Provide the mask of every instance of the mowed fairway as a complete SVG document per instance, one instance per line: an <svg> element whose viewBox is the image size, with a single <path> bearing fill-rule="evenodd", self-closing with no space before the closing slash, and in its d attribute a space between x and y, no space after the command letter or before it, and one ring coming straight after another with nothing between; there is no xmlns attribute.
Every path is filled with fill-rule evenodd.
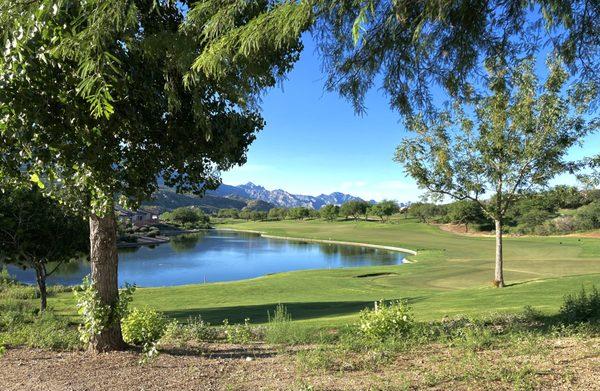
<svg viewBox="0 0 600 391"><path fill-rule="evenodd" d="M484 316L496 312L519 312L526 304L548 313L558 311L564 295L595 284L600 287L600 239L568 237L529 237L505 239L505 276L508 287L501 289L492 288L494 245L494 238L457 235L443 231L436 227L404 219L388 224L373 222L325 222L321 220L265 222L231 224L221 227L260 231L273 235L358 242L402 247L419 251L418 255L408 257L413 263L396 266L350 268L330 270L312 270L283 273L242 281L172 287L139 289L135 295L134 305L148 305L182 320L199 315L212 323L219 323L226 318L232 321L240 321L247 317L254 322L266 322L268 312L278 303L285 303L294 318L310 326L338 326L352 321L357 312L375 300L405 298L412 302L416 319L429 320L460 314ZM73 313L72 298L68 295L62 295L52 300L52 305L68 313Z"/></svg>

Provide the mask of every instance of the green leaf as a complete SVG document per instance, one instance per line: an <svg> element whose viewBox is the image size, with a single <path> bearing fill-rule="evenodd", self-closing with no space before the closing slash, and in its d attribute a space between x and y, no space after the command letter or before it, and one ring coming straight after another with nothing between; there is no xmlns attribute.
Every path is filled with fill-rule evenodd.
<svg viewBox="0 0 600 391"><path fill-rule="evenodd" d="M362 25L367 22L367 9L368 8L364 7L360 10L358 17L355 19L352 30L352 34L354 43L355 46L359 43L361 36L361 30L364 31L364 29Z"/></svg>
<svg viewBox="0 0 600 391"><path fill-rule="evenodd" d="M44 189L45 188L45 184L41 181L38 175L34 173L30 175L30 181L34 182L40 189Z"/></svg>

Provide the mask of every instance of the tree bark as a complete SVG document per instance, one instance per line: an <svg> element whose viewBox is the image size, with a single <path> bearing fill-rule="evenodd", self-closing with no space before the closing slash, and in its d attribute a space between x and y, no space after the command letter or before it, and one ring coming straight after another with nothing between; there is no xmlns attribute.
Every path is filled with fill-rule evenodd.
<svg viewBox="0 0 600 391"><path fill-rule="evenodd" d="M114 308L119 299L118 282L118 257L116 243L117 228L113 210L106 216L102 217L92 214L89 219L90 227L90 249L91 277L97 291L102 304ZM93 337L90 342L89 350L93 352L104 352L124 349L126 345L123 339L121 330L120 319L110 319L109 325L108 323L99 335Z"/></svg>
<svg viewBox="0 0 600 391"><path fill-rule="evenodd" d="M503 245L502 241L503 239L502 228L503 224L501 219L495 219L496 247L495 270L495 275L494 282L497 287L504 287L503 266Z"/></svg>
<svg viewBox="0 0 600 391"><path fill-rule="evenodd" d="M46 275L46 269L44 265L39 262L35 262L34 267L36 274L36 279L40 293L40 311L43 312L47 309L47 298Z"/></svg>

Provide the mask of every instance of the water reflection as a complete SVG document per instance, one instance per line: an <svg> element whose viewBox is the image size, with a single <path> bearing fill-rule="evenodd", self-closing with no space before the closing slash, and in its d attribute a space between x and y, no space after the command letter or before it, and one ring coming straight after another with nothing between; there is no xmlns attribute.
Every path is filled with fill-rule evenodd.
<svg viewBox="0 0 600 391"><path fill-rule="evenodd" d="M295 270L377 265L393 265L402 263L404 255L396 252L364 247L296 241L290 241L264 238L256 234L211 230L172 237L170 242L153 248L147 247L120 249L119 280L122 285L124 282L135 283L140 286L164 286L244 279L275 273ZM52 284L77 285L84 276L89 273L90 266L86 259L62 266L59 271L48 280ZM10 269L10 272L16 275L19 280L30 283L35 282L33 272Z"/></svg>
<svg viewBox="0 0 600 391"><path fill-rule="evenodd" d="M205 237L205 232L200 233L186 234L176 236L171 238L170 244L174 251L179 252L183 252L188 251L194 249L201 240Z"/></svg>

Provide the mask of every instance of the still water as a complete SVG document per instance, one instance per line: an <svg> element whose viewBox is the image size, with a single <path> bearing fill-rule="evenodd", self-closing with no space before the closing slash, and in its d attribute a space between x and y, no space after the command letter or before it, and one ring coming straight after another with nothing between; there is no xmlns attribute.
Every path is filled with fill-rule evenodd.
<svg viewBox="0 0 600 391"><path fill-rule="evenodd" d="M403 263L404 254L397 252L363 247L313 243L264 238L256 234L213 230L172 237L170 242L153 247L142 247L119 250L119 281L121 285L126 282L145 287L166 286L246 279L281 272L308 269L324 269L359 266L382 265L394 265ZM64 265L48 280L50 284L77 285L81 283L82 278L90 272L89 262L83 261ZM23 282L35 284L35 278L32 272L9 267L9 272Z"/></svg>

